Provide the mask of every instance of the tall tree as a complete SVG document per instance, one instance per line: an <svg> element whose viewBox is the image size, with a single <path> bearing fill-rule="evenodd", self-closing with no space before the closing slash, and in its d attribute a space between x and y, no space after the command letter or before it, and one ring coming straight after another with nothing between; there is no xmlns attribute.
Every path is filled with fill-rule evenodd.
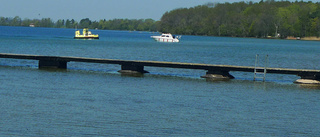
<svg viewBox="0 0 320 137"><path fill-rule="evenodd" d="M84 18L86 19L82 19L79 24L79 27L82 28L88 28L91 24L91 20L88 18Z"/></svg>

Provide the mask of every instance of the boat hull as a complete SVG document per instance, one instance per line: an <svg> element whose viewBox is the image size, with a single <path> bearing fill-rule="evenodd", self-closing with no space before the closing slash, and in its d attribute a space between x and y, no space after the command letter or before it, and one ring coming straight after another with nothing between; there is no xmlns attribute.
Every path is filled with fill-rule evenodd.
<svg viewBox="0 0 320 137"><path fill-rule="evenodd" d="M152 37L155 41L160 42L179 42L179 39L167 38L163 38L156 36L152 36L151 39Z"/></svg>
<svg viewBox="0 0 320 137"><path fill-rule="evenodd" d="M161 42L179 42L179 40L175 39L155 39L156 41Z"/></svg>
<svg viewBox="0 0 320 137"><path fill-rule="evenodd" d="M74 39L99 39L99 37L92 37L89 36L85 37L74 37Z"/></svg>

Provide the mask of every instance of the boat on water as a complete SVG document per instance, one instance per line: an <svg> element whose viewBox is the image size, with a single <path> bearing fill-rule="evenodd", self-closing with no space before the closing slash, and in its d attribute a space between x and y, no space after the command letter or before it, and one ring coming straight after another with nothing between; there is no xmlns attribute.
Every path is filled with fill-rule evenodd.
<svg viewBox="0 0 320 137"><path fill-rule="evenodd" d="M155 41L162 42L179 42L179 38L180 40L181 36L175 36L169 33L163 33L162 35L158 36L151 36L151 39L152 37Z"/></svg>
<svg viewBox="0 0 320 137"><path fill-rule="evenodd" d="M88 30L88 28L84 28L83 30L83 34L80 34L80 30L75 31L75 35L74 39L99 39L99 35L97 34L92 34L91 31Z"/></svg>

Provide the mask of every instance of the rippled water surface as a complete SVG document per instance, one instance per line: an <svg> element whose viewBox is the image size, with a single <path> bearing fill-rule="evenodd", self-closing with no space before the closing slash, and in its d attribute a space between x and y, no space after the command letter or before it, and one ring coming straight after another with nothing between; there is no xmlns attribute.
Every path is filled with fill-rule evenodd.
<svg viewBox="0 0 320 137"><path fill-rule="evenodd" d="M79 63L69 62L67 70L41 70L37 68L38 62L30 60L0 59L0 136L7 136L320 136L320 126L320 87L315 85L297 85L292 82L300 77L292 75L267 74L267 82L253 81L253 73L231 72L235 79L227 81L207 81L199 77L207 72L200 70L192 70L146 67L144 68L151 73L136 77L122 75L117 72L122 66L90 63ZM300 41L215 37L193 36L182 36L181 43L158 43L152 40L150 36L159 34L147 32L112 31L102 30L92 30L92 33L101 35L99 40L73 40L74 29L31 28L17 27L0 27L0 53L9 53L100 58L134 60L145 60L198 63L236 65L243 66L254 66L255 55L259 54L263 63L265 55L269 55L269 66L283 68L320 69L320 43L316 41Z"/></svg>

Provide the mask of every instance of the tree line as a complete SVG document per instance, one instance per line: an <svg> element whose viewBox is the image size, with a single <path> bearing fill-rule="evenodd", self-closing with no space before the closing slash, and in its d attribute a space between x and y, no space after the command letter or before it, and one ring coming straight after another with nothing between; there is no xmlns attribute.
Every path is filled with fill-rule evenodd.
<svg viewBox="0 0 320 137"><path fill-rule="evenodd" d="M85 28L94 29L115 30L130 30L135 31L133 30L142 31L157 31L156 25L156 21L152 19L118 19L108 20L92 21L88 18L82 19L78 22L73 19L69 20L60 19L55 22L51 19L50 18L34 19L22 19L18 16L17 16L13 18L4 17L0 17L0 26L23 26L27 27L31 26L38 27L61 28L80 28L78 29Z"/></svg>
<svg viewBox="0 0 320 137"><path fill-rule="evenodd" d="M91 29L114 30L126 30L149 31L153 31L168 32L176 34L193 35L223 36L242 37L277 37L286 38L287 36L302 37L306 37L313 36L320 37L320 3L314 3L310 1L306 2L300 1L291 2L282 0L281 1L269 0L262 0L256 3L252 2L216 3L209 3L189 8L180 8L164 13L159 22L152 19L119 19L92 21L88 18L83 19L78 22L73 19L62 20L62 19L55 22L49 18L37 19L22 19L18 16L12 18L4 17L0 17L0 25L5 26L30 26L30 23L36 27L74 28L82 28L87 27Z"/></svg>
<svg viewBox="0 0 320 137"><path fill-rule="evenodd" d="M299 37L320 36L320 3L297 1L296 2L268 0L262 0L258 3L248 2L222 3L209 3L205 5L198 6L191 8L182 8L167 12L162 17L160 23L159 31L175 33L179 34L198 35L223 36L244 37L278 37L285 38L289 36Z"/></svg>

